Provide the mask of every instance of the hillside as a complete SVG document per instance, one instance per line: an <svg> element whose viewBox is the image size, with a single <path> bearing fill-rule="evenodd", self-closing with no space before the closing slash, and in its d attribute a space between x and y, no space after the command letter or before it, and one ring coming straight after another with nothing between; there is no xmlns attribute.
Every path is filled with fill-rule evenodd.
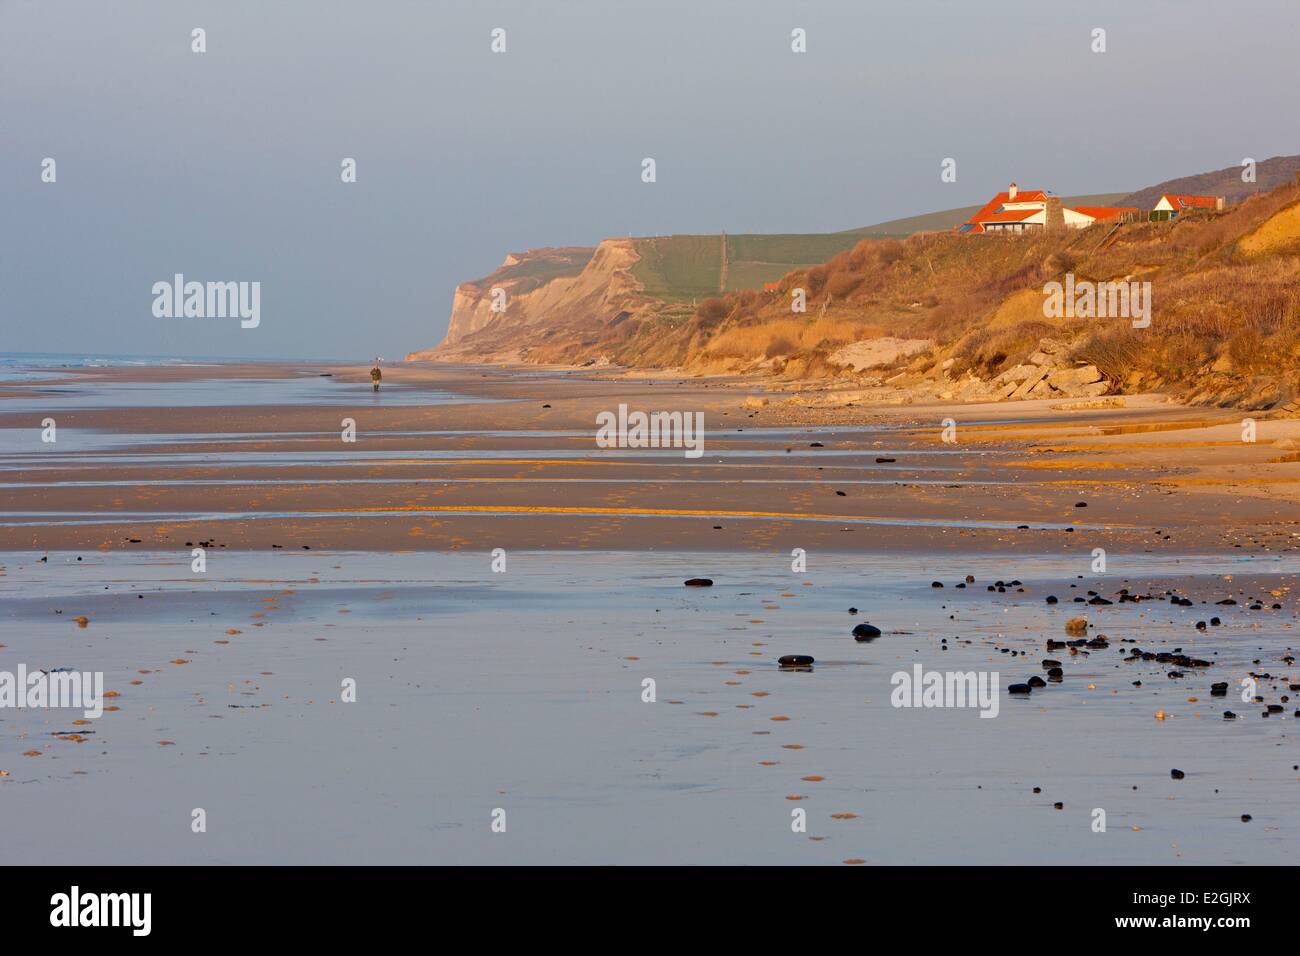
<svg viewBox="0 0 1300 956"><path fill-rule="evenodd" d="M617 251L618 267L610 257L596 261L598 247L555 247L510 254L489 276L462 283L455 291L447 336L436 348L413 352L407 358L495 362L508 361L566 362L566 349L595 333L606 322L655 316L666 321L688 319L701 299L727 292L759 289L792 271L812 267L850 249L866 237L902 237L918 231L952 229L981 207L972 206L898 219L837 233L793 234L680 235L610 240L600 246ZM1120 194L1067 197L1067 204L1106 205ZM506 312L493 312L493 288L505 292ZM613 283L601 292L601 283Z"/></svg>
<svg viewBox="0 0 1300 956"><path fill-rule="evenodd" d="M1146 222L993 238L922 232L903 240L866 237L822 263L790 270L773 290L745 289L671 305L650 297L636 275L646 240L607 240L577 276L551 281L526 294L524 308L460 340L461 348L440 349L435 357L670 368L693 374L758 373L802 389L854 389L858 401L981 400L1027 397L1094 397L1119 392L1159 389L1197 401L1264 409L1292 403L1300 393L1300 185L1286 185L1248 198L1227 210L1158 223ZM1044 318L1044 286L1070 275L1080 282L1149 282L1153 321L1148 328L1134 328L1129 319ZM806 289L807 312L791 312L792 292ZM668 281L707 281L660 265ZM694 237L701 257L707 252L706 237Z"/></svg>
<svg viewBox="0 0 1300 956"><path fill-rule="evenodd" d="M1159 223L1146 222L998 238L919 233L903 241L868 239L819 266L790 273L772 292L747 291L704 300L691 320L678 328L660 322L631 337L611 337L605 346L613 362L629 365L674 365L698 373L762 372L806 387L811 383L861 389L855 400L992 400L1027 397L1096 397L1113 393L1159 389L1199 402L1261 409L1292 405L1300 394L1300 185L1287 185L1249 198L1228 210ZM1066 281L1067 274L1079 283L1149 282L1150 325L1136 329L1129 318L1045 318L1046 283ZM791 312L792 292L806 289L808 312Z"/></svg>
<svg viewBox="0 0 1300 956"><path fill-rule="evenodd" d="M1151 209L1161 196L1166 193L1215 196L1224 196L1229 204L1237 203L1253 195L1266 192L1294 182L1296 173L1300 170L1300 155L1268 158L1256 164L1256 182L1248 183L1242 181L1243 166L1237 165L1218 170L1174 179L1139 190L1123 198L1117 205Z"/></svg>

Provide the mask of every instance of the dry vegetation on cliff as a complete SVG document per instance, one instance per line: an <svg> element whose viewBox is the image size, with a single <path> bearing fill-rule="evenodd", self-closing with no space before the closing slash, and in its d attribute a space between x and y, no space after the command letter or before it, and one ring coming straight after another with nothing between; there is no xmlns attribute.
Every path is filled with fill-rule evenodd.
<svg viewBox="0 0 1300 956"><path fill-rule="evenodd" d="M934 343L917 357L900 361L900 366L919 376L990 380L1027 361L1044 339L1066 343L1070 360L1097 365L1112 390L1166 388L1195 399L1263 406L1290 399L1300 391L1300 188L1286 186L1252 198L1225 213L1162 223L1143 223L1059 233L1006 237L917 234L903 241L868 239L819 266L790 273L773 292L748 291L704 300L687 322L647 320L611 334L602 344L612 361L626 365L673 365L699 372L767 371L786 378L834 377L851 380L874 377L839 366L833 356L845 344L881 336ZM1153 322L1143 330L1122 319L1044 319L1043 284L1068 274L1096 282L1132 280L1151 282ZM792 292L805 289L808 313L791 313Z"/></svg>
<svg viewBox="0 0 1300 956"><path fill-rule="evenodd" d="M1263 407L1292 402L1300 390L1300 186L1285 185L1252 196L1223 212L1191 215L1172 222L1140 223L1014 236L962 236L949 231L918 233L904 239L867 237L846 246L842 232L828 248L842 248L825 262L791 268L771 288L704 294L721 283L715 276L724 249L720 236L606 240L598 249L541 250L512 257L494 276L458 288L452 332L439 348L412 358L680 369L691 374L757 373L788 381L900 386L929 385L939 394L962 399L1041 397L1161 389L1195 401ZM1044 285L1069 273L1079 282L1150 282L1152 321L1147 329L1118 318L1044 318ZM811 254L804 237L730 237L726 255L777 259ZM491 312L486 294L493 285L507 286L512 306L504 315ZM806 312L791 311L795 289L805 290Z"/></svg>

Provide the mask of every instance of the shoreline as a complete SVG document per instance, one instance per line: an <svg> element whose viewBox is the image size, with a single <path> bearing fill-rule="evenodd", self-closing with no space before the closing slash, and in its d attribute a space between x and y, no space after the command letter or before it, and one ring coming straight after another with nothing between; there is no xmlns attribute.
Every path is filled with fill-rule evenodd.
<svg viewBox="0 0 1300 956"><path fill-rule="evenodd" d="M1092 545L1161 551L1174 547L1213 553L1253 536L1259 548L1300 546L1300 466L1271 444L1300 436L1300 421L1259 420L1256 444L1242 443L1238 414L1136 397L1120 408L1054 410L1049 401L963 406L820 408L755 403L768 396L749 381L610 380L472 368L394 367L377 396L369 392L366 367L244 364L235 366L96 368L52 388L24 382L7 389L24 395L21 412L0 399L0 480L7 504L0 516L0 550L177 547L203 536L232 548L490 550L504 534L519 547L770 550L797 539L801 547L828 550L1034 549L1046 553ZM598 449L594 441L596 414L622 404L644 409L701 411L707 424L703 458L689 459L668 449ZM245 392L254 378L272 401L281 389L299 396L288 403L209 405L225 384ZM37 444L37 422L55 417L61 434L54 446ZM954 421L956 442L942 441L943 419ZM147 405L113 404L123 389ZM342 440L344 420L355 422L355 442Z"/></svg>
<svg viewBox="0 0 1300 956"><path fill-rule="evenodd" d="M5 666L103 673L103 715L77 724L64 710L1 710L0 791L28 826L8 847L14 861L168 863L692 863L781 864L1287 862L1297 803L1289 740L1300 573L1300 509L1274 489L1292 489L1295 468L1267 446L1229 442L1232 418L1145 399L1128 407L1065 412L1040 405L830 410L852 423L809 422L828 410L755 405L752 383L608 381L480 370L398 370L374 396L364 367L240 369L102 370L0 403L0 615ZM705 413L705 450L598 448L595 414L618 406ZM983 710L893 706L892 679L922 669L984 675ZM209 813L219 844L189 831L194 807ZM1247 678L1257 681L1258 704L1219 692ZM509 839L487 826L495 807L509 814ZM782 670L785 654L813 656L812 669ZM1110 814L1111 837L1092 830L1094 807ZM38 442L43 418L57 419L57 442ZM806 810L806 834L791 833L791 808ZM956 443L941 440L941 418L956 420ZM1261 421L1262 443L1290 426ZM879 628L879 639L857 640L859 622Z"/></svg>

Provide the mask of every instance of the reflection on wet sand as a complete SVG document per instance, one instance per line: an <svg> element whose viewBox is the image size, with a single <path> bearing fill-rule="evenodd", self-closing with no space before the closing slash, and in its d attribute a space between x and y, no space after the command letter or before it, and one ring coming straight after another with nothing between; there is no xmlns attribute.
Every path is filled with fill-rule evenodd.
<svg viewBox="0 0 1300 956"><path fill-rule="evenodd" d="M789 420L803 411L744 407L745 382L665 384L479 370L393 368L376 399L359 370L340 369L324 384L313 369L94 370L93 379L10 380L0 401L0 665L105 673L105 713L95 720L51 710L0 710L0 797L25 826L6 842L13 862L1152 863L1286 862L1300 802L1286 744L1295 715L1298 545L1294 465L1277 455L1281 423L1264 423L1258 448L1231 441L1232 422L1153 404L1068 415L1033 406L969 410L951 444L934 427L950 410L851 411L854 421ZM596 448L594 414L623 402L705 412L705 454ZM936 706L920 684L970 674L997 707ZM217 840L195 840L187 827L191 808L204 807ZM911 707L891 703L897 675L916 675ZM507 809L509 839L492 835L486 814ZM42 443L35 421L58 418L58 442ZM252 401L224 404L221 396L246 387ZM357 442L342 440L341 419L355 421Z"/></svg>

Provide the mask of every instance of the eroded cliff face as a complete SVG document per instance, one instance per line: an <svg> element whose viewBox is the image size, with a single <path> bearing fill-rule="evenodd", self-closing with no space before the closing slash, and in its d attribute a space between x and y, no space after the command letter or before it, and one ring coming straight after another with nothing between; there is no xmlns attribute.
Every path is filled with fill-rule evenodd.
<svg viewBox="0 0 1300 956"><path fill-rule="evenodd" d="M496 315L490 311L490 299L485 290L472 283L462 283L454 292L449 328L441 346L450 346L487 325Z"/></svg>
<svg viewBox="0 0 1300 956"><path fill-rule="evenodd" d="M594 249L587 247L545 248L508 256L503 265L487 277L462 284L456 289L447 337L436 348L410 353L408 360L434 359L443 361L496 362L579 362L600 358L587 352L609 325L622 321L650 304L630 270L639 258L632 239L609 239Z"/></svg>
<svg viewBox="0 0 1300 956"><path fill-rule="evenodd" d="M451 331L441 346L409 356L476 363L610 364L632 369L672 369L685 374L759 374L799 386L893 389L900 400L982 401L1056 397L1092 401L1118 393L1160 390L1199 403L1295 413L1300 391L1300 185L1287 185L1227 208L1170 222L1143 222L991 239L948 233L917 233L904 240L866 238L819 265L797 267L766 287L705 296L655 297L670 272L680 285L708 271L698 259L714 249L689 236L672 258L661 255L662 239L608 239L593 250L545 249L511 257L491 276L458 288ZM1072 276L1089 286L1115 283L1140 293L1146 325L1135 325L1136 315L1050 314L1045 295ZM505 312L492 311L494 287L505 295ZM806 313L796 312L793 302L806 300Z"/></svg>

